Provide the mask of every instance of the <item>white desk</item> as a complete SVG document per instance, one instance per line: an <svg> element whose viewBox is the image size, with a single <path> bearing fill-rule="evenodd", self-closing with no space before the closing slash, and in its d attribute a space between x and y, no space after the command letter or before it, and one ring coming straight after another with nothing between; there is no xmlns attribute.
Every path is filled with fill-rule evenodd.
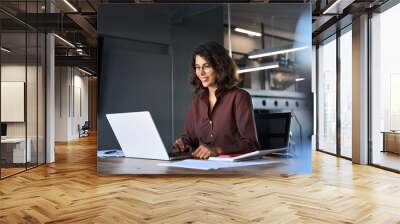
<svg viewBox="0 0 400 224"><path fill-rule="evenodd" d="M2 148L2 152L5 152L9 150L12 150L12 163L20 163L31 162L31 145L32 143L30 138L27 138L26 141L28 143L26 149L26 155L25 152L25 147L26 143L25 142L25 138L7 138L5 139L1 139ZM8 148L11 147L13 148Z"/></svg>

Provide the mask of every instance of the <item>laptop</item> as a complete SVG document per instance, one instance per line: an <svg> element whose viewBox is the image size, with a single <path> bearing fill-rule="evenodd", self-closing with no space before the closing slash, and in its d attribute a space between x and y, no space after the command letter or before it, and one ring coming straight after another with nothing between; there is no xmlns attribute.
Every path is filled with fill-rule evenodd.
<svg viewBox="0 0 400 224"><path fill-rule="evenodd" d="M229 156L210 157L209 160L220 161L234 162L252 160L260 158L266 155L289 156L292 155L281 153L289 150L289 140L291 120L292 115L290 112L284 113L271 113L266 110L254 110L254 117L256 125L257 135L260 146L260 150L255 151L244 154L236 155L232 157L228 155Z"/></svg>
<svg viewBox="0 0 400 224"><path fill-rule="evenodd" d="M254 110L254 116L256 125L258 140L262 151L273 153L281 152L289 150L289 139L290 135L292 112L275 113L271 113L267 110Z"/></svg>
<svg viewBox="0 0 400 224"><path fill-rule="evenodd" d="M191 152L169 153L164 145L149 111L144 111L142 112L116 113L112 114L106 114L106 117L124 153L125 157L129 157L160 160L176 160L190 158L192 157Z"/></svg>

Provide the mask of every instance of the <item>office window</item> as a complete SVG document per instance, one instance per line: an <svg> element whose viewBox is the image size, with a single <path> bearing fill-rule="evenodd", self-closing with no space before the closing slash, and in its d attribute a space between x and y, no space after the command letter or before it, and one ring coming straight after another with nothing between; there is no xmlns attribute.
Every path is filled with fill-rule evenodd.
<svg viewBox="0 0 400 224"><path fill-rule="evenodd" d="M398 59L400 48L398 41L400 38L400 34L396 28L400 19L400 3L379 14L375 14L371 20L372 37L371 38L372 42L371 57L372 62L371 85L371 113L372 155L372 163L378 165L393 169L400 170L400 102L399 98L400 94L400 65Z"/></svg>
<svg viewBox="0 0 400 224"><path fill-rule="evenodd" d="M344 30L342 35L340 37L340 144L340 148L341 156L352 158L352 93L352 38L351 25L348 30Z"/></svg>
<svg viewBox="0 0 400 224"><path fill-rule="evenodd" d="M336 41L334 36L326 42L319 45L318 52L318 106L317 110L318 116L318 149L324 151L332 153L336 153L336 105L336 57Z"/></svg>

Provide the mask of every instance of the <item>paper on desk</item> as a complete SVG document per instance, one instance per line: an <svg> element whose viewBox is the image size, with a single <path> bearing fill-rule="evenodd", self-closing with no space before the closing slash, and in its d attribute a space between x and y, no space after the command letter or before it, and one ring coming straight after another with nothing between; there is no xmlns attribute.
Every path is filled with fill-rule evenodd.
<svg viewBox="0 0 400 224"><path fill-rule="evenodd" d="M178 162L163 163L159 163L158 166L171 167L187 168L192 169L209 170L214 169L229 168L247 166L260 165L276 163L276 161L261 160L257 160L241 162L226 162L216 161L204 160L200 160L186 159L188 160L176 161Z"/></svg>
<svg viewBox="0 0 400 224"><path fill-rule="evenodd" d="M97 153L97 157L101 158L112 157L125 157L125 156L122 150L116 149L113 149L109 150L98 150Z"/></svg>

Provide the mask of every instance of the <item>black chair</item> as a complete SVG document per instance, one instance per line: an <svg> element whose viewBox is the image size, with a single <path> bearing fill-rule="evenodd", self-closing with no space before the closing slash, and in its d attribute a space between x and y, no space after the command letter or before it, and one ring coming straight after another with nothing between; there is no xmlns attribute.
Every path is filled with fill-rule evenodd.
<svg viewBox="0 0 400 224"><path fill-rule="evenodd" d="M85 121L85 122L81 127L78 123L78 126L79 138L83 137L87 137L89 134L90 124L89 126L89 121Z"/></svg>
<svg viewBox="0 0 400 224"><path fill-rule="evenodd" d="M270 149L288 147L290 133L291 119L292 115L290 112L282 113L271 113L266 110L255 110L254 112L257 131L258 139L262 149Z"/></svg>
<svg viewBox="0 0 400 224"><path fill-rule="evenodd" d="M295 155L290 152L294 147L294 143L291 139L291 123L292 113L290 112L271 113L267 110L255 110L254 113L255 120L257 132L258 140L262 150L265 150L281 148L287 148L286 153L274 153L274 155L281 155L287 157L292 157Z"/></svg>

